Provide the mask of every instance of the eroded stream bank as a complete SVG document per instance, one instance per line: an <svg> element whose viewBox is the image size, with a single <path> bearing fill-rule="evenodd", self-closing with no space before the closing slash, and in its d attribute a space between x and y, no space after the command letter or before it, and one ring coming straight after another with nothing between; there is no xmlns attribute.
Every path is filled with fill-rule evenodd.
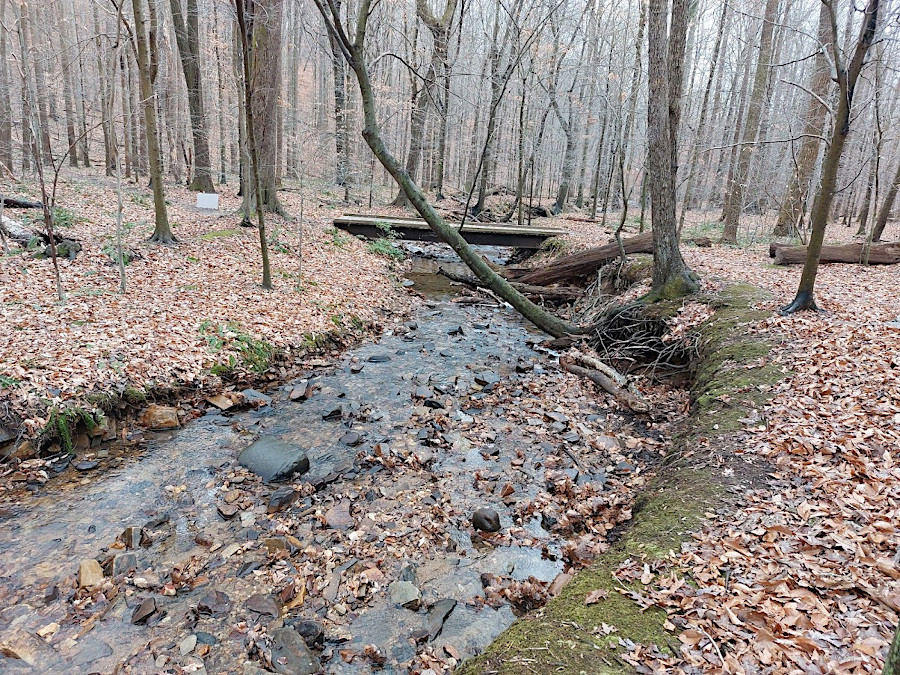
<svg viewBox="0 0 900 675"><path fill-rule="evenodd" d="M262 671L343 673L444 671L482 650L523 611L543 602L564 569L580 566L607 548L607 533L629 518L633 494L645 483L644 470L663 446L658 431L603 407L574 377L560 372L554 354L534 349L540 338L508 311L489 305L455 302L431 275L410 275L431 297L422 309L308 379L308 400L291 401L292 384L272 393L271 405L228 416L212 412L181 431L151 440L141 452L110 469L81 474L70 469L27 502L7 511L0 522L0 669L4 672L170 672L257 673ZM236 462L241 450L259 441L285 443L308 455L310 471L289 484L265 484ZM498 512L501 529L494 534L474 529L470 516L482 507Z"/></svg>

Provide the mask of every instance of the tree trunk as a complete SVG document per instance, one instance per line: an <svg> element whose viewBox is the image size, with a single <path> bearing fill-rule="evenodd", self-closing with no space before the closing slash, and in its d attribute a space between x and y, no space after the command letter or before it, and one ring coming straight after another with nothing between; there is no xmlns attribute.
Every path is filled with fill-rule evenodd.
<svg viewBox="0 0 900 675"><path fill-rule="evenodd" d="M900 627L898 627L889 649L885 662L882 675L900 675Z"/></svg>
<svg viewBox="0 0 900 675"><path fill-rule="evenodd" d="M900 162L899 162L892 182L888 189L887 193L879 211L875 222L872 237L872 241L880 241L894 204L900 185Z"/></svg>
<svg viewBox="0 0 900 675"><path fill-rule="evenodd" d="M832 55L836 68L837 79L840 92L831 140L822 165L820 186L813 203L810 219L812 229L808 247L808 253L796 295L793 301L781 310L785 315L801 310L817 310L813 292L829 213L836 187L837 174L846 138L850 130L850 115L855 87L867 54L874 38L878 14L879 0L868 0L853 55L849 66L845 69L842 62L841 52L837 44L837 28L833 0L826 0L831 10L831 27Z"/></svg>
<svg viewBox="0 0 900 675"><path fill-rule="evenodd" d="M809 88L816 96L810 95L805 115L804 135L796 161L796 168L792 173L779 212L778 219L772 233L773 236L787 236L794 232L803 212L803 203L809 191L811 180L819 154L820 140L827 117L827 108L821 102L828 99L831 76L827 51L831 36L829 7L822 1L820 8L818 31L820 50L815 58Z"/></svg>
<svg viewBox="0 0 900 675"><path fill-rule="evenodd" d="M767 0L761 32L759 54L755 72L747 116L744 125L737 166L727 193L724 211L725 225L721 243L736 244L738 228L743 207L746 185L749 176L751 159L755 148L760 122L768 75L771 64L774 25L777 17L778 0Z"/></svg>
<svg viewBox="0 0 900 675"><path fill-rule="evenodd" d="M12 115L11 87L12 83L10 75L7 47L7 32L5 28L0 27L0 167L11 175L13 171ZM0 0L0 21L5 17L6 9L6 0Z"/></svg>
<svg viewBox="0 0 900 675"><path fill-rule="evenodd" d="M348 140L346 98L345 88L346 82L345 62L339 46L334 38L330 38L332 72L333 76L333 87L335 122L335 143L336 161L335 184L343 187L347 185L348 175ZM336 5L340 12L341 0L337 0Z"/></svg>
<svg viewBox="0 0 900 675"><path fill-rule="evenodd" d="M208 132L204 112L200 56L197 0L186 0L185 16L182 11L181 0L170 0L171 9L178 52L186 85L193 143L193 177L189 185L189 190L207 193L215 192L212 179Z"/></svg>
<svg viewBox="0 0 900 675"><path fill-rule="evenodd" d="M698 286L696 279L684 262L679 249L675 208L675 185L673 159L678 116L677 100L682 85L675 78L682 72L678 61L683 59L683 50L679 56L677 45L684 46L684 36L676 34L686 28L686 7L683 0L674 0L672 11L672 36L668 31L668 0L650 0L648 17L649 69L649 88L655 95L648 96L648 138L649 152L648 171L652 213L652 226L654 265L652 299L659 297L676 297L694 292Z"/></svg>
<svg viewBox="0 0 900 675"><path fill-rule="evenodd" d="M150 44L154 39L152 20L149 36L145 24L142 0L132 0L134 19L134 32L136 44L141 98L143 105L146 140L151 185L154 199L155 227L149 241L165 244L171 244L177 241L171 231L169 223L162 179L162 169L157 124L157 117L153 85L156 75L156 62L153 58Z"/></svg>

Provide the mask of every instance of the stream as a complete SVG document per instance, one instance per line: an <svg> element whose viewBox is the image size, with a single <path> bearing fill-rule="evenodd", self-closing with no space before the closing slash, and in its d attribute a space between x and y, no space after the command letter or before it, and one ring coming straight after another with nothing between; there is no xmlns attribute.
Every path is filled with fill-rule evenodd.
<svg viewBox="0 0 900 675"><path fill-rule="evenodd" d="M636 421L601 406L596 395L554 365L555 355L537 346L543 338L509 310L456 294L459 289L435 274L437 261L417 258L406 276L426 299L409 317L313 372L303 384L289 383L266 393L271 399L256 409L222 413L211 406L205 416L174 432L147 433L137 449L108 445L85 456L100 463L92 472L68 468L43 488L0 513L0 672L114 673L441 673L482 650L522 612L538 604L567 566L582 564L604 547L606 533L628 518L631 494L642 485L645 458L619 441L648 433ZM237 461L242 451L256 441L306 453L310 471L287 483L264 483ZM472 515L479 509L492 509L499 517L499 532L473 528ZM105 566L94 584L79 589L79 580L98 570L93 560Z"/></svg>

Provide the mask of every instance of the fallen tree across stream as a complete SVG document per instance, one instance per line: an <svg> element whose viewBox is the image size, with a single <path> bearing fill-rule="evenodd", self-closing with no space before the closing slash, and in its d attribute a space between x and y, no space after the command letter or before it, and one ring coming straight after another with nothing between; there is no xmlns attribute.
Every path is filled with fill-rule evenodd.
<svg viewBox="0 0 900 675"><path fill-rule="evenodd" d="M852 243L835 246L822 246L819 263L839 263L860 264L865 260L865 243ZM769 254L776 264L783 265L804 264L807 256L807 247L772 243L769 249ZM873 244L869 246L867 264L900 264L900 243L887 243Z"/></svg>
<svg viewBox="0 0 900 675"><path fill-rule="evenodd" d="M512 281L511 286L531 300L537 300L550 303L565 303L574 301L584 295L584 290L576 287L552 287L540 286ZM465 275L454 273L442 267L437 270L439 274L451 280L465 285L471 288L487 288L486 284L473 275Z"/></svg>
<svg viewBox="0 0 900 675"><path fill-rule="evenodd" d="M594 274L598 269L621 255L619 244L614 241L605 245L588 249L569 255L558 258L541 267L529 269L518 269L508 270L505 276L514 282L543 286L564 283L570 284ZM641 253L652 253L652 232L647 232L622 240L622 246L626 255Z"/></svg>

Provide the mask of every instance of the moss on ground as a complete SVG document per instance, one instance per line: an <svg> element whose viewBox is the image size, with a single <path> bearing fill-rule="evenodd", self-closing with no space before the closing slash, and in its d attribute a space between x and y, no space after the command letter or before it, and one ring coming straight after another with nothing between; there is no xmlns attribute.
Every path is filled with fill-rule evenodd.
<svg viewBox="0 0 900 675"><path fill-rule="evenodd" d="M772 346L761 336L749 334L747 326L768 316L752 306L766 298L758 288L737 283L704 300L716 309L715 315L700 328L702 344L692 391L693 409L685 431L675 441L675 461L635 501L632 521L615 545L585 570L580 571L561 593L544 607L515 622L483 654L462 664L457 672L466 675L516 675L522 673L555 673L561 675L609 675L635 672L632 666L620 658L619 638L643 644L654 644L664 651L678 652L677 636L664 628L665 612L654 608L644 610L621 590L629 590L613 577L613 573L628 557L655 561L678 549L701 524L706 513L726 502L726 487L715 473L705 470L696 439L738 431L749 407L763 406L769 387L783 375L765 360ZM596 589L606 590L606 597L591 605L585 605L585 597ZM678 459L681 451L694 450L690 465ZM661 303L660 312L666 315L669 303ZM602 628L603 624L615 629L607 634Z"/></svg>

